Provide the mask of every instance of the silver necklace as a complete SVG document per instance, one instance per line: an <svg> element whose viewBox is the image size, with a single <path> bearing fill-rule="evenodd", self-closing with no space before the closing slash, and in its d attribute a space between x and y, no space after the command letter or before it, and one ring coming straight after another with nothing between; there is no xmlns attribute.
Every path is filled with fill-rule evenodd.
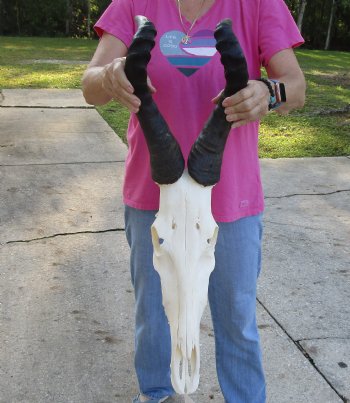
<svg viewBox="0 0 350 403"><path fill-rule="evenodd" d="M190 33L192 29L197 21L201 13L203 7L206 0L202 0L202 2L197 15L193 21L189 29L186 31L183 21L181 11L181 7L180 0L177 0L179 13L179 16L181 24L185 33L185 35L181 40L182 43L185 44L191 43L191 38Z"/></svg>

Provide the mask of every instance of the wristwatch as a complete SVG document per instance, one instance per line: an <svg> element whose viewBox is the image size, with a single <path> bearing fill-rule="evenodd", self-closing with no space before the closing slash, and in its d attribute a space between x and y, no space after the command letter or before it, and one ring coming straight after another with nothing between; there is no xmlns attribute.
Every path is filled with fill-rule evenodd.
<svg viewBox="0 0 350 403"><path fill-rule="evenodd" d="M273 79L272 79L261 78L257 80L262 82L268 87L270 95L269 103L268 107L269 111L277 109L284 102L286 102L286 96L285 85L277 80Z"/></svg>

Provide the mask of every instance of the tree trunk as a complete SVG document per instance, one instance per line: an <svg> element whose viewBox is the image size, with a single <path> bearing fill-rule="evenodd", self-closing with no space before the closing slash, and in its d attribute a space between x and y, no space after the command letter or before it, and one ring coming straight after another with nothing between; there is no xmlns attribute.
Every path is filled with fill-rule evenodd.
<svg viewBox="0 0 350 403"><path fill-rule="evenodd" d="M90 0L86 0L87 2L87 30L88 38L92 37L91 36L91 31L90 27L91 23L91 13Z"/></svg>
<svg viewBox="0 0 350 403"><path fill-rule="evenodd" d="M305 9L307 4L307 0L301 0L301 2L298 16L297 25L299 29L300 33L302 30L302 25Z"/></svg>
<svg viewBox="0 0 350 403"><path fill-rule="evenodd" d="M332 6L331 11L328 28L326 41L324 50L328 50L329 49L331 34L333 23L336 8L337 2L336 4L336 0L332 0Z"/></svg>
<svg viewBox="0 0 350 403"><path fill-rule="evenodd" d="M16 2L16 18L17 28L17 32L19 36L21 35L21 31L20 18L20 11L19 4L18 0Z"/></svg>
<svg viewBox="0 0 350 403"><path fill-rule="evenodd" d="M71 10L70 0L66 0L66 21L65 32L66 36L69 36L70 32Z"/></svg>
<svg viewBox="0 0 350 403"><path fill-rule="evenodd" d="M2 19L3 11L3 7L2 0L0 0L0 35L4 34L3 33L3 24Z"/></svg>

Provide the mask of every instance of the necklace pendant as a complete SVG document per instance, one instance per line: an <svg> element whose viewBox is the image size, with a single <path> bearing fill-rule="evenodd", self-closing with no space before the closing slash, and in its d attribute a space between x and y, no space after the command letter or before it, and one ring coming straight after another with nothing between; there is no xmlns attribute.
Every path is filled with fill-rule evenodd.
<svg viewBox="0 0 350 403"><path fill-rule="evenodd" d="M187 44L191 43L191 39L189 35L185 35L181 40L181 41L183 44Z"/></svg>

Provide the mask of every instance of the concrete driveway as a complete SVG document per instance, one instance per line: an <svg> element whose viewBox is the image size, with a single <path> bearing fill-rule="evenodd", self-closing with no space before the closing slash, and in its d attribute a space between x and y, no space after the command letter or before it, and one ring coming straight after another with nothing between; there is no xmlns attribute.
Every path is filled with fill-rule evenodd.
<svg viewBox="0 0 350 403"><path fill-rule="evenodd" d="M138 389L133 367L133 296L128 267L129 250L125 240L121 188L126 147L95 110L86 105L79 90L4 90L0 111L0 340L0 402L56 403L129 403ZM334 403L350 400L350 158L346 157L328 158L261 160L266 200L263 266L259 280L257 306L268 389L268 403ZM207 309L201 326L202 360L200 389L191 397L196 403L224 402L216 380L212 325Z"/></svg>

